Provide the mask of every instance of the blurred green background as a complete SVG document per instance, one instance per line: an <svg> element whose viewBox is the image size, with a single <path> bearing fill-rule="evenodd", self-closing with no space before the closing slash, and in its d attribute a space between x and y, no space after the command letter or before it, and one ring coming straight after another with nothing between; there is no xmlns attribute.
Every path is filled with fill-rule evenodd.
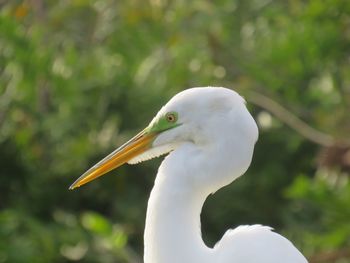
<svg viewBox="0 0 350 263"><path fill-rule="evenodd" d="M350 262L350 15L350 0L217 0L172 1L160 0L132 0L128 1L106 0L13 0L0 2L0 258L0 262L142 262L144 220L147 201L160 160L155 160L136 166L124 166L105 177L76 191L68 191L69 185L88 168L148 124L160 107L177 92L193 86L224 86L232 88L244 95L261 130L251 168L245 175L207 200L202 215L203 235L208 245L213 245L228 228L241 224L268 224L293 241L312 262L342 263Z"/></svg>

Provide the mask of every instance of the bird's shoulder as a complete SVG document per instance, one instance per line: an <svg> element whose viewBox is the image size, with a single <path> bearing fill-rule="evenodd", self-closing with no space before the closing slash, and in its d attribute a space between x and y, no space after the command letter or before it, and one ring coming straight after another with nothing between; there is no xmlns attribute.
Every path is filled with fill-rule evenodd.
<svg viewBox="0 0 350 263"><path fill-rule="evenodd" d="M275 232L271 227L259 225L244 225L233 229L227 230L221 240L215 245L214 250L220 260L216 262L225 263L231 263L231 261L226 259L236 259L232 262L259 263L278 263L282 262L287 263L307 263L307 261L303 255L299 251L289 240Z"/></svg>

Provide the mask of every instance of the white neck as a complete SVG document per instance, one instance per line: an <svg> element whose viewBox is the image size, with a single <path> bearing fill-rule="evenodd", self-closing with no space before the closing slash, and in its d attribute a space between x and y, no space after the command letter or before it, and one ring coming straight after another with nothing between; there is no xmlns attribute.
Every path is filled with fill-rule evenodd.
<svg viewBox="0 0 350 263"><path fill-rule="evenodd" d="M250 163L253 151L254 143L249 144L232 136L231 140L217 139L215 143L199 146L193 143L183 143L167 156L160 166L148 204L144 240L145 249L144 258L144 263L176 263L213 262L213 249L207 247L204 243L201 236L200 215L204 202L208 195L228 184L245 172ZM225 148L228 154L216 159Z"/></svg>
<svg viewBox="0 0 350 263"><path fill-rule="evenodd" d="M193 193L193 189L186 189L186 183L182 184L181 180L175 180L168 174L164 175L160 169L148 203L144 240L145 244L144 263L175 263L205 262L210 253L210 249L205 246L201 236L200 215L206 196L200 193Z"/></svg>

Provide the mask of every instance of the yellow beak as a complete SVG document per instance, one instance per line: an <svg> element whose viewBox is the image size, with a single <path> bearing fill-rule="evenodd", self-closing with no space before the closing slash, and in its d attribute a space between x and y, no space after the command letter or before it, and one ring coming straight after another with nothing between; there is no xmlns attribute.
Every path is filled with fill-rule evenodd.
<svg viewBox="0 0 350 263"><path fill-rule="evenodd" d="M146 131L148 130L144 130L138 134L130 140L107 156L87 171L76 180L69 188L71 190L81 186L97 178L118 167L127 162L134 157L144 152L151 147L151 144L157 133L151 132Z"/></svg>

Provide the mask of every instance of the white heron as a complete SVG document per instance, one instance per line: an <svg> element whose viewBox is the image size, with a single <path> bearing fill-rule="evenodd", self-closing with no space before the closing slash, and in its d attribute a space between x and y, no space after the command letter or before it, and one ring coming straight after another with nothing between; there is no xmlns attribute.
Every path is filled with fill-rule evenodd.
<svg viewBox="0 0 350 263"><path fill-rule="evenodd" d="M73 189L82 185L127 162L131 164L137 163L169 153L160 166L148 203L144 236L144 263L306 263L306 259L290 241L273 231L270 227L258 225L242 226L227 231L219 242L212 248L206 246L201 237L200 216L203 204L209 195L229 184L244 173L250 165L255 144L258 137L258 127L246 107L244 99L236 92L226 88L216 87L199 87L185 90L174 96L158 113L145 129L94 166L75 181L69 189Z"/></svg>

